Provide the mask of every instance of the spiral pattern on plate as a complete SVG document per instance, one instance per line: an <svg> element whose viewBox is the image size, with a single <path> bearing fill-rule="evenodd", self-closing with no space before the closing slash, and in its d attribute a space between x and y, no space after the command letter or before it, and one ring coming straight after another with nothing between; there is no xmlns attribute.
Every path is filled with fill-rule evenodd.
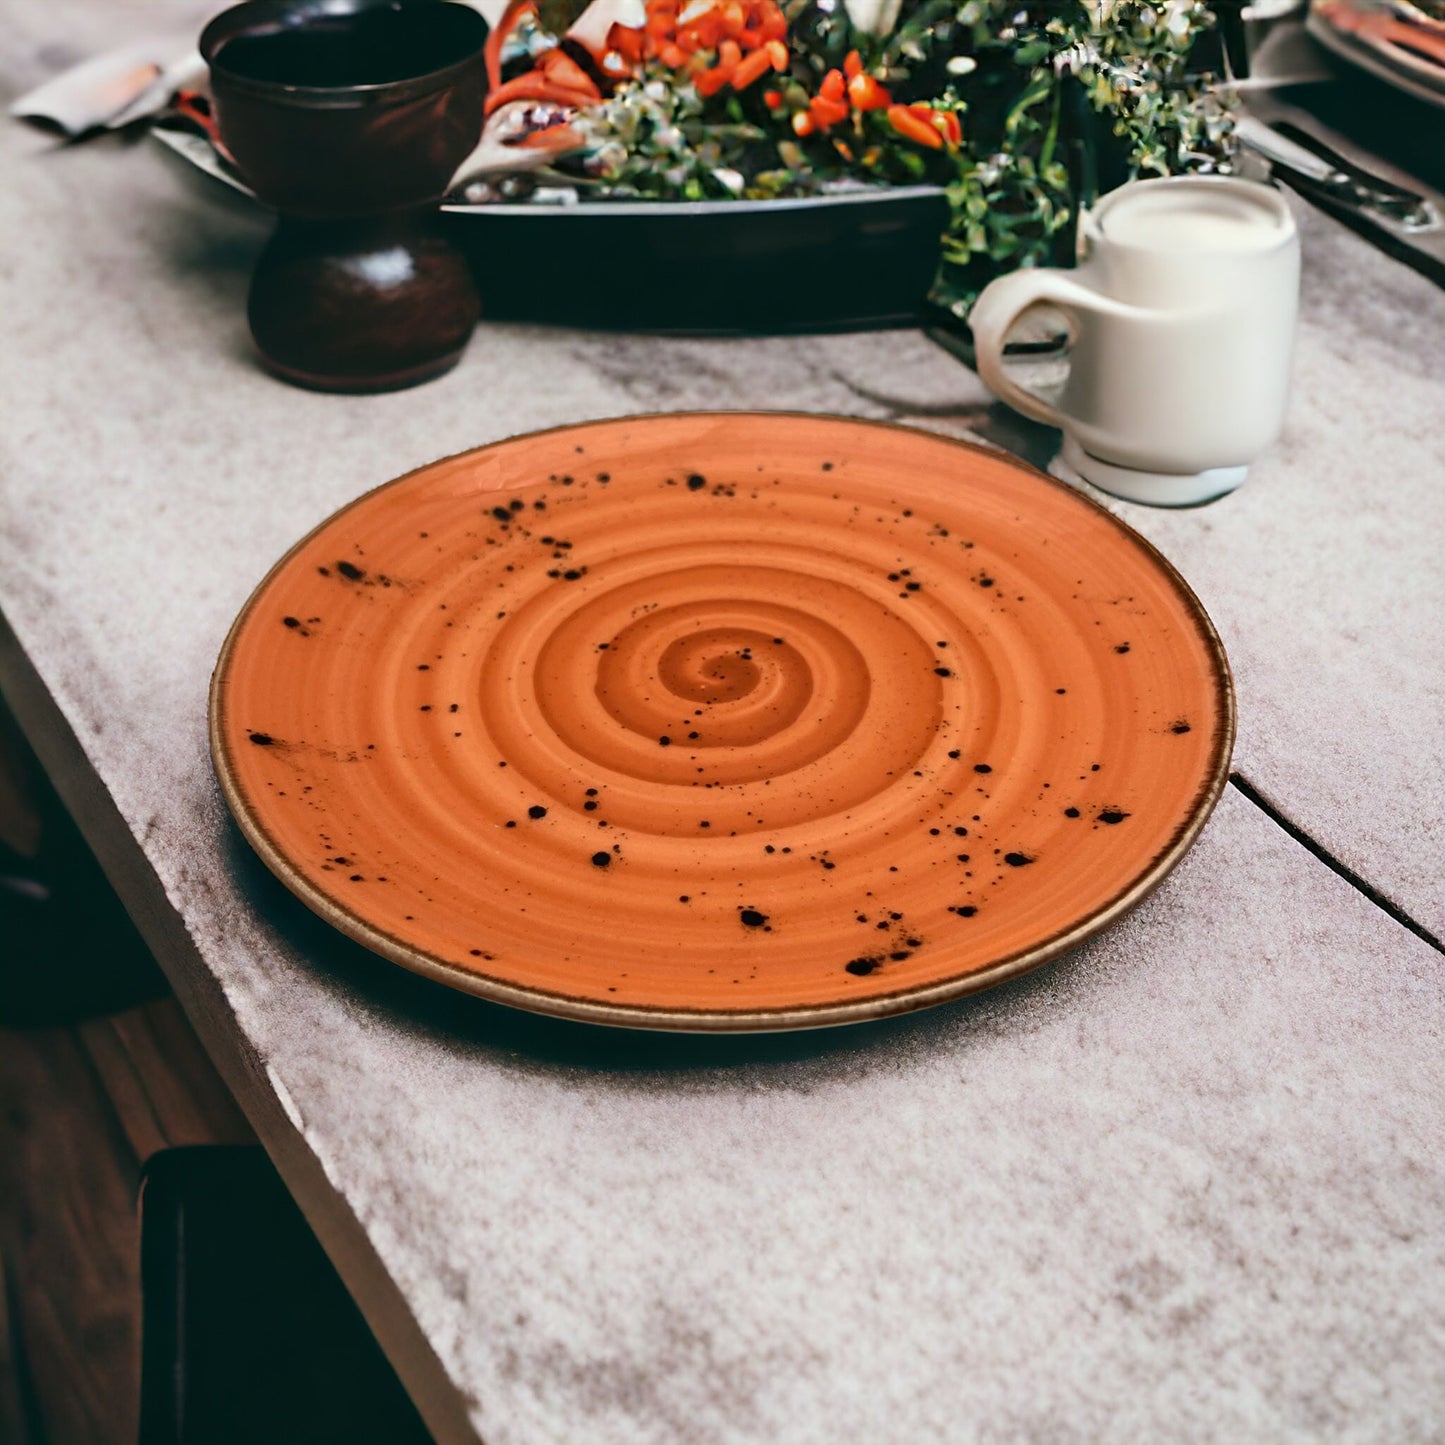
<svg viewBox="0 0 1445 1445"><path fill-rule="evenodd" d="M602 1021L705 1028L783 1027L881 1014L965 992L1044 960L1108 921L1154 885L1199 829L1222 784L1233 730L1228 675L1217 640L1192 595L1149 547L1095 505L1007 459L907 430L833 419L764 414L639 417L520 438L427 467L358 500L297 545L257 590L226 643L213 692L213 746L228 801L260 854L313 908L394 960L505 1002Z"/></svg>

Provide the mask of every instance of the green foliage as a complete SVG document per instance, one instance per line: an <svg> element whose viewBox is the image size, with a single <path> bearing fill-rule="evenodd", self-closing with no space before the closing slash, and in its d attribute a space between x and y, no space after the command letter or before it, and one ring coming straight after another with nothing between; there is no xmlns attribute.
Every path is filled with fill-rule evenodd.
<svg viewBox="0 0 1445 1445"><path fill-rule="evenodd" d="M1228 167L1231 117L1206 77L1190 73L1189 52L1213 18L1201 0L905 0L890 34L873 36L854 27L842 0L783 0L789 24L790 72L737 94L728 88L705 100L691 83L656 65L578 120L591 145L590 169L603 194L685 199L803 195L859 183L935 182L946 190L952 219L943 238L934 299L964 315L981 286L1001 271L1068 258L1078 212L1103 189L1134 176ZM896 101L956 113L962 124L962 144L936 149L923 147L896 133L882 110L857 112L826 132L798 138L789 122L853 49ZM768 88L782 92L782 104L770 108L762 97Z"/></svg>

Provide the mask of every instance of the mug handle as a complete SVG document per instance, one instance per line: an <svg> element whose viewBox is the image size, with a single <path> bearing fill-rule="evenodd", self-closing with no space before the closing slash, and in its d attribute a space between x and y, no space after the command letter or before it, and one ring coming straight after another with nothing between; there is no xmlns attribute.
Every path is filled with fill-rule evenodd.
<svg viewBox="0 0 1445 1445"><path fill-rule="evenodd" d="M1019 319L1033 306L1049 303L1070 315L1094 313L1119 319L1142 320L1150 313L1109 298L1071 278L1069 274L1053 268L1025 268L995 279L980 294L968 318L974 339L976 370L985 384L998 398L1020 414L1056 428L1064 427L1065 417L1040 397L1011 378L1004 363L1004 350L1008 336Z"/></svg>

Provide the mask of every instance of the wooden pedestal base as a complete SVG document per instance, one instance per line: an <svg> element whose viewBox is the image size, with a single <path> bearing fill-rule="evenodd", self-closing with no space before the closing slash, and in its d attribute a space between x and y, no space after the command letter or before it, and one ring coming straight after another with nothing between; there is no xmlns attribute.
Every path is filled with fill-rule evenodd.
<svg viewBox="0 0 1445 1445"><path fill-rule="evenodd" d="M268 370L295 384L327 391L378 392L414 385L442 374L458 362L480 313L480 300L464 259L438 232L431 210L355 220L304 220L283 216L256 266L248 306L249 325Z"/></svg>

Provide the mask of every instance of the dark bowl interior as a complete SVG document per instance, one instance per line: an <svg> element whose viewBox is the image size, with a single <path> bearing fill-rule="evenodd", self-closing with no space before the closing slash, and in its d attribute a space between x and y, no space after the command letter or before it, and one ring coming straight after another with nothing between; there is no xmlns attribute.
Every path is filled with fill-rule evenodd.
<svg viewBox="0 0 1445 1445"><path fill-rule="evenodd" d="M487 31L485 20L472 8L439 0L249 0L220 14L202 33L201 52L214 72L244 86L285 90L349 90L396 86L433 77L470 59L483 45Z"/></svg>
<svg viewBox="0 0 1445 1445"><path fill-rule="evenodd" d="M260 198L284 213L313 218L361 217L419 206L439 199L456 167L480 138L486 85L484 53L487 24L476 10L446 0L249 0L214 19L201 36L201 52L210 65L216 121L223 143Z"/></svg>

